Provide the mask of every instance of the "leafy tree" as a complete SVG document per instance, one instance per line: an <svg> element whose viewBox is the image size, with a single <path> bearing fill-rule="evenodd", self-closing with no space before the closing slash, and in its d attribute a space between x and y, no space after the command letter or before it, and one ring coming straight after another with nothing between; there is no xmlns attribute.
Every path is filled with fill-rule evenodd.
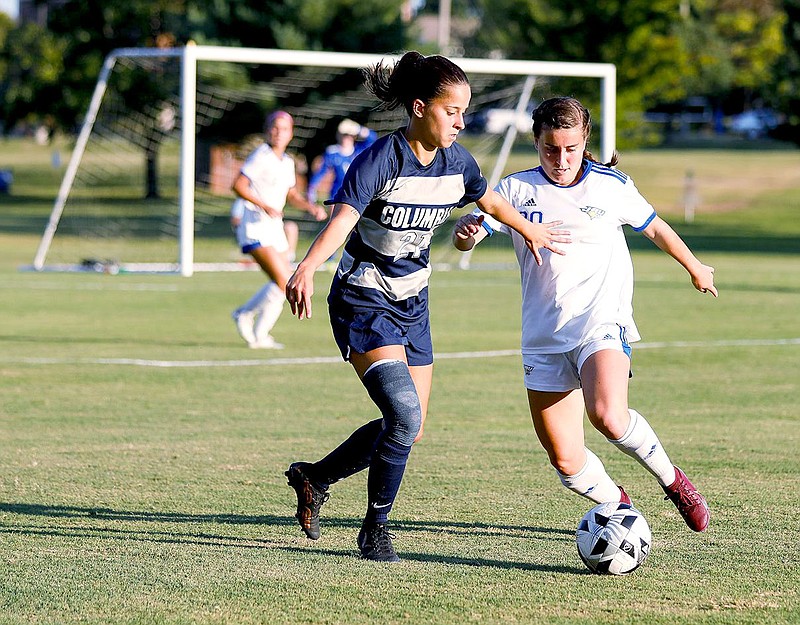
<svg viewBox="0 0 800 625"><path fill-rule="evenodd" d="M173 44L179 36L184 19L185 8L183 0L128 0L121 2L110 0L68 0L50 3L48 15L48 32L58 40L63 48L64 66L59 79L60 92L62 104L53 112L58 122L68 129L74 127L80 120L87 107L104 60L108 53L117 48L143 46L163 46Z"/></svg>
<svg viewBox="0 0 800 625"><path fill-rule="evenodd" d="M190 36L199 43L205 43L265 48L323 50L345 52L385 52L400 50L406 44L406 28L400 19L403 0L290 0L198 0L188 3L187 18Z"/></svg>
<svg viewBox="0 0 800 625"><path fill-rule="evenodd" d="M639 143L645 140L635 114L664 99L681 99L686 92L682 76L693 71L681 40L673 27L678 16L678 6L674 0L609 0L593 3L570 0L555 2L544 0L480 0L483 11L483 25L477 34L477 42L487 51L501 51L506 57L543 60L614 63L617 68L618 90L618 127L624 144L626 139ZM589 106L596 106L596 91L581 93L573 81L560 81L557 88L586 99Z"/></svg>
<svg viewBox="0 0 800 625"><path fill-rule="evenodd" d="M678 29L684 41L684 47L695 71L685 77L686 89L691 93L703 94L719 100L728 100L731 110L741 110L756 101L773 103L773 90L778 62L785 52L784 26L787 14L780 6L780 0L693 0L691 14L684 19Z"/></svg>
<svg viewBox="0 0 800 625"><path fill-rule="evenodd" d="M51 33L35 24L27 23L15 29L5 14L0 14L0 37L2 45L0 52L0 114L5 132L9 131L22 121L34 122L54 114L58 105L58 96L60 81L64 66L63 61L64 43Z"/></svg>
<svg viewBox="0 0 800 625"><path fill-rule="evenodd" d="M570 0L555 2L547 0L480 0L484 26L478 31L477 41L485 51L498 50L508 57L568 61L603 62L616 64L618 74L618 125L622 139L640 142L646 139L638 122L641 112L658 104L678 102L691 95L703 95L719 101L739 93L738 107L757 99L774 101L771 91L777 64L784 52L786 13L780 6L780 0L607 0L593 4ZM796 0L785 0L784 5L796 4Z"/></svg>
<svg viewBox="0 0 800 625"><path fill-rule="evenodd" d="M778 68L775 90L775 97L779 107L787 114L787 124L781 129L784 134L784 138L789 139L800 145L800 0L784 0L783 5L786 16L786 21L784 27L784 35L786 43L786 49L781 61L777 64Z"/></svg>

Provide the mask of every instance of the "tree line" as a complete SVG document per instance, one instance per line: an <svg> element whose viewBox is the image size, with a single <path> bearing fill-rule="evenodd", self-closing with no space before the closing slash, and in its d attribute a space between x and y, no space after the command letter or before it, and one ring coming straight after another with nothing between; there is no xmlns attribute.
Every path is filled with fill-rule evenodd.
<svg viewBox="0 0 800 625"><path fill-rule="evenodd" d="M800 0L607 0L595 3L570 0L452 0L453 19L469 18L478 26L458 52L466 56L613 63L618 68L618 126L631 142L646 142L639 122L642 112L660 106L676 106L690 96L704 98L720 111L730 114L760 105L783 113L781 137L800 143ZM119 47L180 46L191 40L199 44L331 51L388 53L414 48L426 53L436 52L434 44L419 44L417 22L408 19L407 0L175 0L37 0L35 4L46 10L44 22L26 21L16 23L0 12L0 122L6 134L21 124L45 123L55 129L72 132L82 119L106 54ZM437 14L436 0L413 4L421 13Z"/></svg>

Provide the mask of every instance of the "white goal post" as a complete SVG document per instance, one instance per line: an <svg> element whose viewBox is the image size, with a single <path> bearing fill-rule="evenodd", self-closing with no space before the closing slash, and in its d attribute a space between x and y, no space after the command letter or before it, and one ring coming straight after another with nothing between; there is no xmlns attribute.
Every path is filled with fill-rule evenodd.
<svg viewBox="0 0 800 625"><path fill-rule="evenodd" d="M196 157L198 122L198 63L206 61L248 65L271 65L288 67L357 69L398 59L399 55L386 55L189 45L182 48L159 49L149 48L124 48L113 51L106 58L68 164L48 222L36 253L32 268L39 271L47 270L48 253L59 225L93 130L97 116L106 96L110 77L116 65L122 61L171 59L173 64L179 64L179 96L174 127L179 134L179 154L177 228L178 248L177 261L155 269L189 276L204 267L195 262L196 198ZM537 77L567 77L599 79L601 115L600 126L600 151L603 161L609 160L615 149L616 119L616 67L611 64L463 58L452 58L469 76L495 76L519 77L524 83L512 106L518 114L525 114ZM499 179L517 132L516 125L512 123L505 129L503 142L490 177L490 183L495 184Z"/></svg>

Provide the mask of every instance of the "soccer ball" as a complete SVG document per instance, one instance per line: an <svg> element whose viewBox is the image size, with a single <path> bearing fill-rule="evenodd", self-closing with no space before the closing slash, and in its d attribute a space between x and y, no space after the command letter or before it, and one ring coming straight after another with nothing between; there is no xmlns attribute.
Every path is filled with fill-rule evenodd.
<svg viewBox="0 0 800 625"><path fill-rule="evenodd" d="M585 514L578 525L576 536L578 552L582 560L591 571L598 574L623 575L630 573L640 566L648 556L651 545L651 531L645 517L631 505L619 502L598 504Z"/></svg>

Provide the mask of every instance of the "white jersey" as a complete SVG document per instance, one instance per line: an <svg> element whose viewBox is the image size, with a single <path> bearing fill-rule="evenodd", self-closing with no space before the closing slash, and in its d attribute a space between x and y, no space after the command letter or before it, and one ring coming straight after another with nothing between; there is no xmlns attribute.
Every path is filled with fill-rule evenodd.
<svg viewBox="0 0 800 625"><path fill-rule="evenodd" d="M287 153L279 158L268 144L262 144L249 155L242 167L241 171L250 181L250 187L262 200L265 204L278 211L283 211L289 190L296 185L295 162ZM266 213L259 207L255 206L249 202L246 202L246 209L255 211L266 217Z"/></svg>
<svg viewBox="0 0 800 625"><path fill-rule="evenodd" d="M641 232L655 217L655 210L641 195L630 178L619 170L584 160L585 171L579 182L572 186L558 186L548 179L540 167L512 174L502 180L495 189L527 219L533 222L563 221L560 229L569 230L572 243L563 245L564 256L541 250L543 265L538 265L519 234L486 214L484 224L488 232L499 231L511 235L521 269L522 291L522 354L561 353L570 351L594 337L594 333L603 325L618 324L624 331L629 343L640 339L633 318L633 266L622 228L626 224Z"/></svg>
<svg viewBox="0 0 800 625"><path fill-rule="evenodd" d="M285 153L281 158L277 156L268 144L262 144L249 155L240 172L250 180L250 187L269 207L282 212L285 206L289 190L296 185L295 160ZM283 228L282 216L275 217L268 215L262 208L240 198L233 203L231 211L232 218L241 210L241 220L236 229L237 240L243 252L248 252L259 246L273 247L281 253L289 247Z"/></svg>

